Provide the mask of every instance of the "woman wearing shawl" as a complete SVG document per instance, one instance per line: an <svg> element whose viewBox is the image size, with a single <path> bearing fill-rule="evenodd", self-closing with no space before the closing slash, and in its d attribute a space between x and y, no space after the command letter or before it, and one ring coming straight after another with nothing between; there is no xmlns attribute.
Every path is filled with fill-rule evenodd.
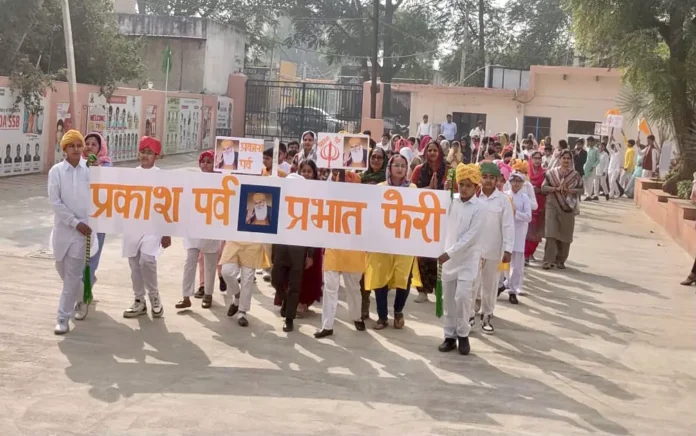
<svg viewBox="0 0 696 436"><path fill-rule="evenodd" d="M525 264L528 264L545 234L545 222L546 196L541 192L541 188L545 179L546 171L542 166L542 156L540 152L536 151L532 153L528 173L529 179L534 191L534 195L537 205L536 210L532 209L532 219L529 225L525 243Z"/></svg>
<svg viewBox="0 0 696 436"><path fill-rule="evenodd" d="M442 190L444 187L447 167L442 150L437 142L431 141L427 146L425 154L426 161L422 164L416 167L411 176L411 183L415 184L418 188L424 188ZM430 258L423 258L419 257L417 261L422 281L423 286L418 288L419 295L414 301L418 303L428 302L428 294L433 293L437 282L437 260Z"/></svg>
<svg viewBox="0 0 696 436"><path fill-rule="evenodd" d="M371 151L368 161L368 169L360 174L360 183L367 184L375 185L384 182L386 179L386 169L387 159L385 150L379 147L377 147Z"/></svg>
<svg viewBox="0 0 696 436"><path fill-rule="evenodd" d="M447 156L446 160L450 168L456 168L459 163L463 163L463 155L461 151L461 146L459 141L453 141L451 147Z"/></svg>
<svg viewBox="0 0 696 436"><path fill-rule="evenodd" d="M424 154L426 148L429 143L433 141L431 137L426 135L421 138L419 143L418 146L418 153L422 155L423 154Z"/></svg>
<svg viewBox="0 0 696 436"><path fill-rule="evenodd" d="M394 304L394 328L399 329L403 328L404 322L403 310L409 293L411 278L416 286L420 286L420 279L417 266L413 256L378 253L367 253L367 266L365 274L365 290L374 290L379 320L372 326L376 330L381 330L389 326L388 315L388 295L389 289L396 289L396 296ZM386 172L386 181L379 184L394 187L416 187L407 179L408 164L405 158L398 153L390 159Z"/></svg>
<svg viewBox="0 0 696 436"><path fill-rule="evenodd" d="M107 143L103 136L97 132L90 132L85 138L85 147L83 152L83 156L86 160L91 155L97 156L97 161L91 163L87 160L87 166L92 166L111 167L112 165L111 161L108 155L108 148ZM97 233L98 245L98 249L95 255L90 259L91 281L93 287L96 283L96 278L95 274L99 265L105 239L105 233Z"/></svg>
<svg viewBox="0 0 696 436"><path fill-rule="evenodd" d="M547 270L556 266L560 269L565 269L565 262L568 258L570 246L573 240L573 236L576 212L578 205L578 196L584 192L582 178L573 167L573 159L571 151L565 150L560 153L560 167L547 171L541 192L547 194L546 213L546 226L545 230L546 240L543 268Z"/></svg>
<svg viewBox="0 0 696 436"><path fill-rule="evenodd" d="M293 160L293 164L295 168L299 171L299 163L305 160L310 160L316 162L317 158L317 148L315 144L316 134L311 131L307 131L302 134L301 138L302 148L296 155Z"/></svg>

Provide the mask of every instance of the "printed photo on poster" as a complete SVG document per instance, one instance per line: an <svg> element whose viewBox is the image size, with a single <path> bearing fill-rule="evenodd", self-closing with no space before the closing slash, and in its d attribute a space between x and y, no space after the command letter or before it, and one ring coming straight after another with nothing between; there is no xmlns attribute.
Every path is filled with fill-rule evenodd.
<svg viewBox="0 0 696 436"><path fill-rule="evenodd" d="M220 172L231 172L237 170L239 157L239 148L240 138L224 137L216 137L215 157L214 162L215 171Z"/></svg>
<svg viewBox="0 0 696 436"><path fill-rule="evenodd" d="M142 98L138 96L113 96L107 100L105 96L98 93L90 93L88 109L88 132L96 131L104 137L109 147L111 160L115 162L133 160L137 158L137 140L132 139L139 137L142 108Z"/></svg>
<svg viewBox="0 0 696 436"><path fill-rule="evenodd" d="M157 137L157 120L156 122L157 114L157 105L148 105L146 111L145 136Z"/></svg>
<svg viewBox="0 0 696 436"><path fill-rule="evenodd" d="M343 134L343 167L360 170L366 170L368 163L369 137L365 135L357 135Z"/></svg>
<svg viewBox="0 0 696 436"><path fill-rule="evenodd" d="M231 136L232 117L233 109L233 99L227 97L219 96L217 104L216 131L216 136Z"/></svg>
<svg viewBox="0 0 696 436"><path fill-rule="evenodd" d="M60 146L60 142L62 139L64 133L71 129L71 116L69 110L69 103L58 103L56 109L56 137L54 148L54 163L57 163L64 159L64 155Z"/></svg>
<svg viewBox="0 0 696 436"><path fill-rule="evenodd" d="M200 149L202 137L200 135L200 130L202 119L202 100L189 98L169 97L167 105L167 112L165 132L166 132L164 149L166 154L182 153L193 151Z"/></svg>
<svg viewBox="0 0 696 436"><path fill-rule="evenodd" d="M0 176L5 176L41 172L44 153L43 145L44 121L43 106L34 111L29 110L21 101L16 109L14 105L16 99L10 88L0 87L0 150L5 152L0 158Z"/></svg>
<svg viewBox="0 0 696 436"><path fill-rule="evenodd" d="M277 234L279 209L278 205L280 197L280 188L276 187L259 185L242 185L240 191L241 204L246 206L240 207L238 221L238 231L242 231L256 233Z"/></svg>

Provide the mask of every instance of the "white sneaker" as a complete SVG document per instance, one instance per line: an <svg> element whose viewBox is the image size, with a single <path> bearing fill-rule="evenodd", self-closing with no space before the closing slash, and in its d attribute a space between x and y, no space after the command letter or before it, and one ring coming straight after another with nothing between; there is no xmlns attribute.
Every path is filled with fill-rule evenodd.
<svg viewBox="0 0 696 436"><path fill-rule="evenodd" d="M262 277L265 282L270 282L271 280L271 274L268 272L264 272Z"/></svg>
<svg viewBox="0 0 696 436"><path fill-rule="evenodd" d="M57 335L61 335L65 334L70 331L69 330L69 322L66 320L58 320L56 325L54 329L54 334Z"/></svg>
<svg viewBox="0 0 696 436"><path fill-rule="evenodd" d="M161 303L159 295L151 295L150 298L151 311L153 318L158 318L162 316L163 314L163 307Z"/></svg>
<svg viewBox="0 0 696 436"><path fill-rule="evenodd" d="M414 300L415 303L420 303L429 302L429 299L427 294L425 293L418 293L418 295Z"/></svg>
<svg viewBox="0 0 696 436"><path fill-rule="evenodd" d="M138 316L143 315L147 313L147 307L144 301L140 299L136 299L132 305L125 311L123 313L123 318L134 318Z"/></svg>
<svg viewBox="0 0 696 436"><path fill-rule="evenodd" d="M89 309L89 305L81 301L76 303L75 308L75 317L74 315L75 320L79 320L79 321L83 320L87 317Z"/></svg>

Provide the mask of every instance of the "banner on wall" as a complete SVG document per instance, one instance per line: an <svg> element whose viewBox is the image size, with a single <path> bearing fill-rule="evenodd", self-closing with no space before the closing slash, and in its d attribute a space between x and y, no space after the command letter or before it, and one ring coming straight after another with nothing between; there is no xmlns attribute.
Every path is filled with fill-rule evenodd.
<svg viewBox="0 0 696 436"><path fill-rule="evenodd" d="M263 153L265 145L263 139L226 137L216 137L214 165L215 171L229 173L237 173L257 175L261 175L263 171Z"/></svg>
<svg viewBox="0 0 696 436"><path fill-rule="evenodd" d="M43 99L41 109L37 112L30 112L22 102L14 109L15 97L12 93L11 89L6 87L0 87L0 149L2 153L0 161L0 176L7 176L40 172L45 154L43 146L44 122Z"/></svg>
<svg viewBox="0 0 696 436"><path fill-rule="evenodd" d="M307 180L211 173L187 173L184 178L179 171L151 171L135 169L91 167L90 172L91 202L89 206L89 225L95 232L149 234L209 239L269 243L435 257L442 255L446 228L446 211L450 203L449 192L344 183L325 183Z"/></svg>
<svg viewBox="0 0 696 436"><path fill-rule="evenodd" d="M63 158L63 153L60 144L64 133L71 129L71 115L69 111L69 103L63 102L56 105L56 138L54 158L54 164L60 162Z"/></svg>
<svg viewBox="0 0 696 436"><path fill-rule="evenodd" d="M219 96L217 104L216 131L216 136L231 136L231 132L233 108L233 99L227 97Z"/></svg>
<svg viewBox="0 0 696 436"><path fill-rule="evenodd" d="M165 142L164 149L165 154L170 154L190 152L200 149L201 143L200 130L200 126L202 118L202 100L189 98L169 97L167 104L167 112L165 132Z"/></svg>
<svg viewBox="0 0 696 436"><path fill-rule="evenodd" d="M137 149L140 133L140 124L142 105L142 98L138 96L113 96L107 100L105 96L98 93L90 93L89 98L87 132L97 131L106 139L109 149L110 158L114 162L133 160L137 158Z"/></svg>
<svg viewBox="0 0 696 436"><path fill-rule="evenodd" d="M203 137L202 144L202 149L207 150L212 148L213 131L212 126L212 107L208 106L204 106L203 111L203 129L202 133Z"/></svg>
<svg viewBox="0 0 696 436"><path fill-rule="evenodd" d="M148 105L146 109L145 136L157 137L157 105Z"/></svg>

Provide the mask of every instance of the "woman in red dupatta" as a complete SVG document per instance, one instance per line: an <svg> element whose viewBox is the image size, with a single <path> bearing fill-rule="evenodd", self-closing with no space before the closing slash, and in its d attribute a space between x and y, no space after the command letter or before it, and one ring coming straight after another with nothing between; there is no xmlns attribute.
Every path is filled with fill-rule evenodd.
<svg viewBox="0 0 696 436"><path fill-rule="evenodd" d="M573 167L573 158L570 150L563 150L560 155L561 166L547 171L541 192L547 194L545 219L546 219L545 231L546 241L543 268L548 269L555 267L565 270L565 263L568 257L570 246L573 241L575 218L578 209L578 198L584 190L582 178Z"/></svg>
<svg viewBox="0 0 696 436"><path fill-rule="evenodd" d="M540 192L546 175L546 171L542 166L542 154L538 151L534 151L531 156L531 164L528 171L529 180L534 188L535 195L538 206L536 210L532 211L532 221L530 222L526 238L524 255L526 265L531 260L545 234L545 219L546 195Z"/></svg>

